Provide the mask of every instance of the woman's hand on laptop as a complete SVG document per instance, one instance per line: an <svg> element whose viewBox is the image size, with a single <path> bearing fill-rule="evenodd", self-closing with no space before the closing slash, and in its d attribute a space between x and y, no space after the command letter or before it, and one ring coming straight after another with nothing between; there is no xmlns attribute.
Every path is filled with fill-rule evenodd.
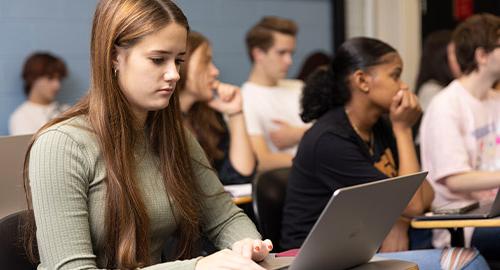
<svg viewBox="0 0 500 270"><path fill-rule="evenodd" d="M265 259L269 253L273 248L273 243L269 239L263 240L246 238L236 242L232 246L232 250L246 258L252 259L253 260L259 262Z"/></svg>
<svg viewBox="0 0 500 270"><path fill-rule="evenodd" d="M249 258L247 258L230 249L225 249L202 258L196 263L195 270L216 270L220 269L229 270L266 270L260 266Z"/></svg>

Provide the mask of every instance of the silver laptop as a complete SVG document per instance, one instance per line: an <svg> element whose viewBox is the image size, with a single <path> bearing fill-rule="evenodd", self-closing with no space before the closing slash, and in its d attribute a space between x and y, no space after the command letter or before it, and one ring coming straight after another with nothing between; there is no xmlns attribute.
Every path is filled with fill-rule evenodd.
<svg viewBox="0 0 500 270"><path fill-rule="evenodd" d="M269 270L280 269L302 270L307 269L328 269L333 270L351 268L369 262L377 251L386 236L407 205L427 174L427 171L414 174L387 179L336 190L302 245L299 252L295 258L274 257L270 256L260 265Z"/></svg>
<svg viewBox="0 0 500 270"><path fill-rule="evenodd" d="M0 218L4 217L19 210L23 210L27 208L23 183L23 168L25 155L32 135L22 135L20 136L12 136L0 137L0 214Z"/></svg>
<svg viewBox="0 0 500 270"><path fill-rule="evenodd" d="M476 219L491 218L495 217L500 216L500 192L498 192L494 200L487 202L482 202L478 208L472 209L463 213L445 214L435 214L416 217L417 220L443 220L466 219Z"/></svg>

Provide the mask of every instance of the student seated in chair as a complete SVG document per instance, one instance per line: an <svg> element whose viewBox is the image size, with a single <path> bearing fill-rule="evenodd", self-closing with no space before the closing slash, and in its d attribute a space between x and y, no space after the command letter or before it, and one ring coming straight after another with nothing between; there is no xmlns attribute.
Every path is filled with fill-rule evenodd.
<svg viewBox="0 0 500 270"><path fill-rule="evenodd" d="M290 173L284 209L280 244L283 249L299 248L336 189L340 188L420 171L413 143L412 126L421 114L417 98L400 78L403 67L401 58L396 50L384 42L369 38L354 38L345 42L338 50L328 68L321 69L311 76L306 84L302 100L302 117L305 122L317 121L305 134L301 142ZM409 249L408 229L410 220L413 216L422 214L430 205L433 198L433 192L429 184L424 181L380 247L380 252L401 252ZM437 250L399 253L390 255L438 268L441 251ZM479 258L479 264L484 264L484 260L472 249L470 258Z"/></svg>
<svg viewBox="0 0 500 270"><path fill-rule="evenodd" d="M500 182L500 94L492 88L494 83L500 79L500 17L489 14L477 14L461 23L454 31L453 36L458 62L462 71L462 76L453 81L432 100L423 118L420 130L421 146L421 157L423 168L429 171L428 177L436 192L436 198L433 203L436 208L446 203L470 200L491 201L495 198ZM500 228L464 228L466 245L470 243L481 251L487 259L499 260L500 248ZM446 230L435 230L433 242L437 248L450 245L450 236Z"/></svg>
<svg viewBox="0 0 500 270"><path fill-rule="evenodd" d="M243 101L246 124L252 146L258 158L260 171L284 167L290 167L292 159L296 152L298 143L309 126L302 121L299 115L300 111L300 98L303 82L299 80L285 80L289 69L293 62L293 54L295 50L298 27L292 20L272 16L268 16L263 18L246 33L246 46L252 65L248 80L242 86Z"/></svg>
<svg viewBox="0 0 500 270"><path fill-rule="evenodd" d="M218 173L220 179L224 185L247 183L251 182L256 173L257 163L246 128L242 107L241 91L238 87L218 81L219 71L212 61L212 49L208 39L198 32L189 32L188 37L188 50L180 70L181 77L178 84L180 104L180 108L182 112L184 125L191 130L206 153L211 164Z"/></svg>
<svg viewBox="0 0 500 270"><path fill-rule="evenodd" d="M52 121L36 134L27 156L25 171L28 201L33 214L26 239L27 243L33 243L36 236L40 264L37 269L152 269L201 269L265 270L254 261L262 261L272 248L270 240L262 241L253 223L230 199L213 171L196 139L185 132L182 121L176 84L179 79L179 67L184 59L189 26L183 13L171 0L102 0L98 3L93 24L91 46L91 83L88 95L60 117ZM197 257L194 252L201 233L205 235L221 250L206 257ZM169 236L177 236L177 261L161 262L161 252Z"/></svg>
<svg viewBox="0 0 500 270"><path fill-rule="evenodd" d="M24 92L28 99L16 109L9 118L9 135L33 134L46 123L68 109L69 105L57 103L56 97L61 88L61 82L67 75L67 69L63 60L49 53L43 52L36 52L29 56L24 65L22 73L22 77L24 82Z"/></svg>

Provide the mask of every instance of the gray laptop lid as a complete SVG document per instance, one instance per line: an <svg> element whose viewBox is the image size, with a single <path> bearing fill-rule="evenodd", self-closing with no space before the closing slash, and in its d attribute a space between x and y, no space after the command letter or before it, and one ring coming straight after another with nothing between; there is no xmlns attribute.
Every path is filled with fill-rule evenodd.
<svg viewBox="0 0 500 270"><path fill-rule="evenodd" d="M0 181L0 218L17 211L27 209L22 177L23 171L24 159L28 145L31 139L32 135L22 135L20 136L14 136L0 137L0 170L1 174Z"/></svg>
<svg viewBox="0 0 500 270"><path fill-rule="evenodd" d="M348 268L368 262L373 256L392 227L407 205L427 174L427 171L414 174L382 180L336 190L304 242L297 256L293 261L289 269L295 270L312 269L327 269L331 270Z"/></svg>

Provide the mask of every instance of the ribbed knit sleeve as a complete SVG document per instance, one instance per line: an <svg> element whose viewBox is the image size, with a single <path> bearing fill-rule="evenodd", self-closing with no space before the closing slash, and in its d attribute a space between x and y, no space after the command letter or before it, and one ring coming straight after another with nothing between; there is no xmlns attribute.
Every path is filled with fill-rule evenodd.
<svg viewBox="0 0 500 270"><path fill-rule="evenodd" d="M261 237L252 221L232 201L228 193L224 192L223 187L215 172L210 166L205 154L201 147L193 136L188 136L192 158L193 158L193 166L197 180L200 184L202 191L206 196L203 201L203 227L204 231L215 246L221 249L226 248L230 248L233 243L246 238L261 239Z"/></svg>
<svg viewBox="0 0 500 270"><path fill-rule="evenodd" d="M89 163L85 149L80 146L68 135L57 130L51 130L41 135L34 144L30 152L29 173L30 184L33 201L33 207L37 228L37 235L38 247L42 264L39 269L90 269L95 268L95 256L92 249L92 242L89 227L89 214L87 206L87 199Z"/></svg>
<svg viewBox="0 0 500 270"><path fill-rule="evenodd" d="M72 138L72 135L56 129L47 131L36 140L30 152L29 174L37 232L37 240L41 263L38 268L39 270L88 269L102 269L97 266L98 258L95 253L95 241L101 241L97 235L91 233L90 227L105 223L100 215L89 211L89 189L94 185L101 185L98 192L103 192L103 183L92 183L93 176L100 173L94 167L96 157L86 149L88 145L79 143ZM193 270L199 257L195 259L162 263L143 268L147 270ZM103 210L106 204L103 200L98 202Z"/></svg>
<svg viewBox="0 0 500 270"><path fill-rule="evenodd" d="M95 135L90 131L84 118L79 118L53 126L43 132L36 140L30 152L29 175L37 233L37 240L41 263L37 270L96 269L103 269L103 251L98 243L105 241L105 217L106 177L104 160ZM208 195L203 202L202 217L205 233L221 248L230 247L232 243L246 237L261 238L252 222L232 202L229 196L225 193L213 170L208 167L208 163L200 146L190 137L190 152L199 184L204 193ZM157 264L142 268L146 270L194 270L198 258L187 260L161 263L161 251L167 238L178 229L164 188L157 188L162 186L161 175L157 166L157 158L150 152L143 149L134 154L142 154L137 167L137 180L144 197L144 202L149 214L151 224L150 233L150 251L151 261Z"/></svg>

